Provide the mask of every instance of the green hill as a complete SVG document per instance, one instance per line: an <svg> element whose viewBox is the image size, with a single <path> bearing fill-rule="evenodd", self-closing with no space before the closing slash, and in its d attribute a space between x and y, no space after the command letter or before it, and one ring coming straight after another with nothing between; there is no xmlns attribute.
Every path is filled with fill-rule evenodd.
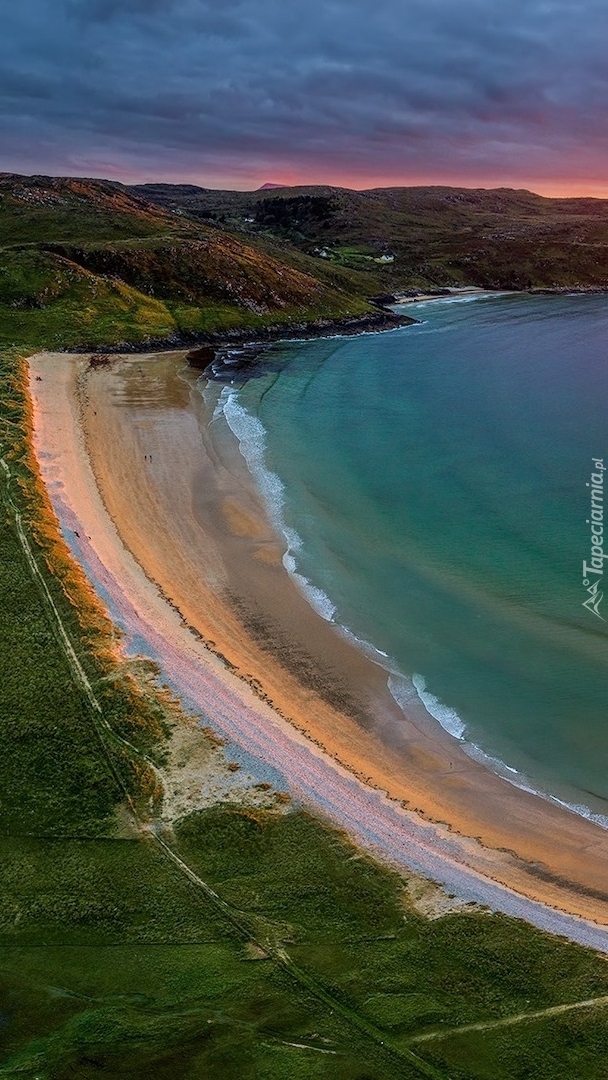
<svg viewBox="0 0 608 1080"><path fill-rule="evenodd" d="M351 286L368 295L380 291L470 284L490 288L608 288L608 201L597 199L548 199L524 190L499 189L493 190L440 187L387 188L358 191L325 186L288 188L252 192L212 191L187 185L150 184L128 189L168 209L201 221L213 221L247 236L249 242L263 241L285 245L319 263L330 264L350 272Z"/></svg>
<svg viewBox="0 0 608 1080"><path fill-rule="evenodd" d="M107 181L41 177L22 177L5 174L0 175L0 344L55 347L91 347L164 341L177 344L229 332L251 332L321 320L352 319L372 311L369 304L345 282L324 280L272 254L249 245L235 235L177 214Z"/></svg>
<svg viewBox="0 0 608 1080"><path fill-rule="evenodd" d="M0 344L57 347L114 347L159 342L176 345L233 335L300 332L305 324L373 316L373 297L471 284L488 288L608 288L608 201L592 199L547 199L526 191L443 188L397 188L356 191L326 186L264 189L254 192L214 191L190 185L157 184L128 187L112 181L0 174Z"/></svg>
<svg viewBox="0 0 608 1080"><path fill-rule="evenodd" d="M107 181L36 176L28 177L5 173L0 175L0 245L37 243L51 240L100 239L110 240L136 236L140 237L177 232L179 223L175 221L175 216L147 201Z"/></svg>

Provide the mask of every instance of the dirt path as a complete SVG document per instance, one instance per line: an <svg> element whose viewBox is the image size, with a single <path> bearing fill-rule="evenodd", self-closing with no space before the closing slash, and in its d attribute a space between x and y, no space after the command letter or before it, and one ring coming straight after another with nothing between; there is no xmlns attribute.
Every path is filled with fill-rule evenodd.
<svg viewBox="0 0 608 1080"><path fill-rule="evenodd" d="M32 575L41 589L46 602L52 611L54 618L53 622L54 628L59 634L60 643L76 681L84 692L91 706L98 714L102 713L101 707L94 693L90 683L78 658L67 633L58 610L53 600L45 580L41 573L24 530L22 522L22 516L12 499L10 492L11 472L6 460L2 457L0 463L6 477L6 501L13 514L19 540Z"/></svg>
<svg viewBox="0 0 608 1080"><path fill-rule="evenodd" d="M420 1075L436 1080L446 1080L446 1075L416 1055L413 1051L394 1045L389 1035L325 990L317 980L293 961L284 948L259 939L248 927L246 921L240 916L202 879L187 865L153 828L149 832L167 856L193 884L203 892L244 936L288 972L296 982L310 992L327 1007L330 1013L336 1013L382 1048L390 1056L406 1062Z"/></svg>
<svg viewBox="0 0 608 1080"><path fill-rule="evenodd" d="M409 1039L409 1043L416 1044L444 1039L453 1036L475 1031L482 1031L514 1026L520 1023L536 1019L557 1016L571 1011L598 1006L608 1006L608 996L599 997L566 1004L559 1005L532 1012L516 1014L493 1021L479 1022L435 1031L415 1036Z"/></svg>

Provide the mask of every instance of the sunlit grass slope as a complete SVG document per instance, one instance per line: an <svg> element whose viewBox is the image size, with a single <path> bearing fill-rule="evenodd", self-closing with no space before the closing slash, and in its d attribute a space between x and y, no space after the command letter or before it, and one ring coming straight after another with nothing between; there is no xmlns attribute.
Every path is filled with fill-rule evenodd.
<svg viewBox="0 0 608 1080"><path fill-rule="evenodd" d="M95 347L168 340L241 330L363 315L371 310L366 300L339 285L326 282L222 231L185 220L106 182L13 177L0 176L0 342L6 345Z"/></svg>

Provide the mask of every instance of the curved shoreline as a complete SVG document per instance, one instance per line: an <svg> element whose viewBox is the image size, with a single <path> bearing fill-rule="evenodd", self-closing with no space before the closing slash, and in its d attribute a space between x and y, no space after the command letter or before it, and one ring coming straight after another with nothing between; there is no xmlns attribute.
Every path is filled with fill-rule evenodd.
<svg viewBox="0 0 608 1080"><path fill-rule="evenodd" d="M249 611L235 613L234 588L242 601L250 566L258 566L258 602L266 569L275 589L283 571L277 565L277 544L258 512L255 493L246 489L233 461L218 458L218 445L207 445L206 475L228 507L215 530L204 525L214 507L193 501L192 448L201 433L184 383L169 385L173 404L145 401L156 358L150 357L144 383L136 370L145 358L122 360L123 373L100 368L88 388L88 402L77 399L77 376L88 366L85 358L46 354L31 360L31 392L34 406L35 446L44 479L69 544L124 629L129 650L147 653L160 663L164 678L223 735L280 771L295 795L345 828L356 840L399 865L408 866L438 880L465 899L478 901L608 952L608 835L596 826L513 788L465 757L452 740L412 706L400 738L395 737L378 685L368 701L355 692L355 704L363 705L363 716L343 713L310 685L304 686L285 664L256 644ZM349 661L344 641L333 657L350 665L349 676L361 677L361 657ZM229 574L247 547L256 556L235 582ZM168 532L167 512L182 506L178 532ZM213 649L227 657L240 678L203 644L215 629ZM188 562L187 539L199 545L203 560ZM162 460L162 474L150 475L148 453L154 466ZM86 449L81 406L97 480ZM203 571L205 578L194 597L190 586ZM124 398L125 379L132 382L132 404ZM225 551L218 549L218 528L224 529ZM310 610L307 634L320 617ZM373 705L376 726L365 729ZM160 556L163 551L173 556L166 566ZM122 400L115 397L122 378ZM181 431L171 428L180 416ZM326 624L324 634L338 635Z"/></svg>
<svg viewBox="0 0 608 1080"><path fill-rule="evenodd" d="M417 320L378 305L376 309L363 314L333 318L321 317L307 321L303 320L272 323L255 327L239 327L215 331L193 331L180 330L166 337L124 342L83 346L69 350L66 355L86 354L135 355L149 355L152 351L192 349L203 353L207 350L230 348L240 349L251 345L261 347L284 340L310 340L335 336L354 336L364 333L375 333L395 330L416 323Z"/></svg>

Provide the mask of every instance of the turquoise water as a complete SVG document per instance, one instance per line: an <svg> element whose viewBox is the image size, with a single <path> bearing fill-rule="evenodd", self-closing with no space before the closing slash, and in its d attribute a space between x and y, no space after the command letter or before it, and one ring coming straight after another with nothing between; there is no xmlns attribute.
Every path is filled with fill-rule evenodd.
<svg viewBox="0 0 608 1080"><path fill-rule="evenodd" d="M429 710L474 755L486 754L491 765L511 778L600 815L608 815L608 621L608 595L596 614L584 607L583 560L590 560L590 478L595 457L608 462L608 296L548 297L506 296L411 305L407 311L423 323L391 333L275 346L267 352L244 386L222 390L223 409L290 548L285 562L321 612L381 652L395 693L412 679Z"/></svg>

